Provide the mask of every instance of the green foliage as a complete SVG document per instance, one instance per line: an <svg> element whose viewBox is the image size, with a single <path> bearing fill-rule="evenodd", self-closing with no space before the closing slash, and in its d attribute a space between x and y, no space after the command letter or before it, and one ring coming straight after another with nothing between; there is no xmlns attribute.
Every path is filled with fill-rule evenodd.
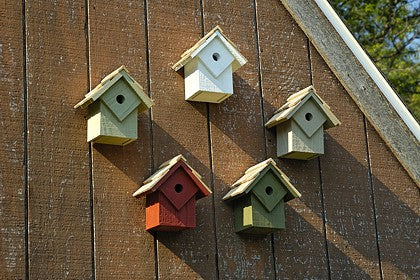
<svg viewBox="0 0 420 280"><path fill-rule="evenodd" d="M420 120L420 59L419 55L420 27L420 4L419 0L329 0L355 37L367 52L378 67L384 74L392 86L405 102L416 117Z"/></svg>

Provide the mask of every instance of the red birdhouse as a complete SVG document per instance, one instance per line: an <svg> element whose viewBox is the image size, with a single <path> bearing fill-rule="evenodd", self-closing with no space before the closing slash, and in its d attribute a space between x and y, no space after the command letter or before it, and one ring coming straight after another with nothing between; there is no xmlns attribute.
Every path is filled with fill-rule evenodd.
<svg viewBox="0 0 420 280"><path fill-rule="evenodd" d="M142 195L146 195L146 230L163 231L175 231L196 227L196 200L209 195L211 191L201 179L201 176L192 168L187 163L185 159L181 154L174 158L162 164L156 172L143 183L143 185L132 195L135 197Z"/></svg>

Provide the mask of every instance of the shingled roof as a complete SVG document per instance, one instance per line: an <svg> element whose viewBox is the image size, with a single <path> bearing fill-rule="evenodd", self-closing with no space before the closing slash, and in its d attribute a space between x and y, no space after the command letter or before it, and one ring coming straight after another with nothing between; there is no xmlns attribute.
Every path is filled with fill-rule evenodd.
<svg viewBox="0 0 420 280"><path fill-rule="evenodd" d="M296 198L301 197L301 195L297 189L292 185L289 179L277 166L273 159L270 158L262 162L247 169L244 175L232 185L232 189L223 197L223 200L229 200L235 197L240 196L249 192L260 177L267 168L273 167L276 172L278 177L288 190L291 195L286 195L285 200L286 201Z"/></svg>
<svg viewBox="0 0 420 280"><path fill-rule="evenodd" d="M316 92L312 85L292 95L288 98L286 103L280 108L276 111L274 115L265 125L268 128L275 126L291 118L296 111L308 100L312 98L318 106L319 109L326 115L327 119L324 125L324 129L330 128L341 124L337 117L333 114L330 108Z"/></svg>
<svg viewBox="0 0 420 280"><path fill-rule="evenodd" d="M86 94L84 99L75 105L74 108L79 108L79 107L83 109L94 102L99 98L113 85L122 78L126 80L129 85L142 101L139 107L140 112L144 111L150 108L154 104L152 100L145 94L143 88L130 76L128 71L125 66L120 66L119 68L108 75L92 90Z"/></svg>
<svg viewBox="0 0 420 280"><path fill-rule="evenodd" d="M231 53L235 59L232 66L232 71L235 72L239 68L245 64L247 60L238 50L235 44L227 38L224 34L222 30L219 26L216 26L192 47L186 51L181 55L182 58L176 63L172 67L176 72L183 67L197 55L204 48L214 39L218 37L221 41Z"/></svg>
<svg viewBox="0 0 420 280"><path fill-rule="evenodd" d="M133 194L134 197L144 194L150 193L155 191L159 187L161 180L164 180L166 175L170 175L170 171L172 171L172 168L176 166L180 162L184 163L184 167L189 169L195 178L197 185L203 194L209 194L213 192L210 189L202 180L201 175L190 166L182 155L179 155L161 164L156 172L143 182L143 185L135 192Z"/></svg>

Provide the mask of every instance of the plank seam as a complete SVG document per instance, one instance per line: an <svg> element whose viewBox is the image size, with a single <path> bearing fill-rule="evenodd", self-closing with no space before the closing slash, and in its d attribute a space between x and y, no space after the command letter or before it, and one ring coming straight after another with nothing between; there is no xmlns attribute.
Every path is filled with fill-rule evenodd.
<svg viewBox="0 0 420 280"><path fill-rule="evenodd" d="M152 99L152 94L150 91L151 87L150 76L150 70L149 37L148 14L148 1L144 0L144 20L145 36L145 40L146 54L145 52L146 60L146 80L147 92L148 96ZM155 164L154 159L154 146L153 115L153 107L148 110L149 122L149 126L150 148L150 170L149 175L153 175L153 169ZM157 234L155 231L153 234L154 264L155 272L155 279L158 280L159 278L158 245Z"/></svg>
<svg viewBox="0 0 420 280"><path fill-rule="evenodd" d="M95 255L95 234L94 211L94 192L93 169L93 161L92 144L88 142L89 164L89 198L90 216L91 224L90 228L91 234L91 275L93 280L95 280L96 276ZM91 89L91 84L90 75L91 71L90 66L90 39L89 32L90 34L89 25L89 1L85 0L85 29L86 49L87 75L88 87L88 91L92 90Z"/></svg>
<svg viewBox="0 0 420 280"><path fill-rule="evenodd" d="M371 161L370 151L369 144L368 136L367 121L365 116L363 114L363 120L365 136L366 151L367 157L368 169L368 173L369 185L371 189L371 196L373 212L374 224L375 234L375 238L378 256L378 262L379 266L380 278L382 280L383 278L383 273L381 259L378 230L377 225L377 220L376 207L375 196L373 178L372 174Z"/></svg>
<svg viewBox="0 0 420 280"><path fill-rule="evenodd" d="M212 206L213 230L213 234L215 245L215 256L214 254L216 269L216 279L220 279L219 262L218 244L217 235L216 211L215 202L215 185L213 165L213 159L212 140L211 135L210 112L210 108L209 103L206 103L206 113L207 123L208 145L209 154L210 174L210 185L212 192L211 196ZM201 35L204 36L205 34L204 7L203 0L200 0L201 25Z"/></svg>
<svg viewBox="0 0 420 280"><path fill-rule="evenodd" d="M327 233L326 227L327 221L325 209L324 196L323 188L322 171L321 162L319 157L317 158L318 164L319 179L320 187L320 197L321 199L322 213L323 231L325 248L325 252L327 263L328 280L329 279L331 279L331 273L330 260L328 244ZM306 38L307 44L308 56L308 60L310 75L309 74L310 79L310 83L313 84L313 72L311 60L311 46L309 38L308 37Z"/></svg>
<svg viewBox="0 0 420 280"><path fill-rule="evenodd" d="M27 80L27 51L26 28L26 9L25 0L22 0L22 33L23 47L22 45L23 57L23 112L24 121L23 126L23 159L24 171L23 169L24 177L24 228L25 232L24 236L25 264L25 279L28 280L29 278L29 195L28 172L28 103Z"/></svg>
<svg viewBox="0 0 420 280"><path fill-rule="evenodd" d="M254 20L256 45L257 59L257 65L258 77L260 96L261 111L264 142L264 158L268 158L268 145L267 140L268 142L266 130L264 125L265 123L265 112L263 94L262 80L261 61L260 55L261 51L259 43L260 40L259 35L258 19L257 2L256 0L253 0ZM271 248L273 261L274 279L277 279L277 266L275 250L274 241L274 234L271 232L270 237Z"/></svg>

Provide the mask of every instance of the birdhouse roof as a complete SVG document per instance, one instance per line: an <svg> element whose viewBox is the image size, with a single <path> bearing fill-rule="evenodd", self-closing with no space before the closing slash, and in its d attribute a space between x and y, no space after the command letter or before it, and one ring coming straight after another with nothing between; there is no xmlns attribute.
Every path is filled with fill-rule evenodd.
<svg viewBox="0 0 420 280"><path fill-rule="evenodd" d="M327 129L341 124L337 117L333 114L330 108L320 96L316 92L313 86L310 86L292 95L288 98L286 103L280 108L276 111L274 115L265 125L268 128L275 126L291 118L299 109L302 105L306 103L309 99L313 99L321 111L326 115L327 119L324 125L324 128Z"/></svg>
<svg viewBox="0 0 420 280"><path fill-rule="evenodd" d="M201 175L190 166L182 155L179 155L161 164L159 168L156 172L143 182L143 185L135 192L133 194L134 197L144 194L147 194L153 192L159 188L161 184L167 180L170 176L176 170L180 167L184 169L200 190L199 198L206 196L211 193L212 193L208 186L202 181Z"/></svg>
<svg viewBox="0 0 420 280"><path fill-rule="evenodd" d="M285 201L287 201L294 198L301 197L301 195L297 189L292 185L289 179L277 166L274 160L270 158L256 165L251 167L247 170L243 176L232 185L232 189L223 197L223 200L229 200L233 198L241 196L249 192L253 187L268 170L268 169L272 169L279 179L284 185L288 190L291 196L286 196Z"/></svg>
<svg viewBox="0 0 420 280"><path fill-rule="evenodd" d="M186 65L190 61L194 58L212 41L217 37L219 38L233 56L235 60L234 59L232 70L234 72L240 67L244 65L247 61L247 60L238 50L235 44L227 38L224 34L222 30L219 26L217 26L214 28L201 39L191 48L184 52L181 56L182 58L176 63L171 67L176 71L177 71Z"/></svg>
<svg viewBox="0 0 420 280"><path fill-rule="evenodd" d="M86 94L84 99L74 106L74 108L80 108L84 109L94 102L99 98L113 85L122 78L126 80L126 81L141 100L142 101L139 107L140 112L148 109L154 104L152 100L145 94L143 88L130 76L128 70L124 67L126 66L122 66L108 75L92 90Z"/></svg>

